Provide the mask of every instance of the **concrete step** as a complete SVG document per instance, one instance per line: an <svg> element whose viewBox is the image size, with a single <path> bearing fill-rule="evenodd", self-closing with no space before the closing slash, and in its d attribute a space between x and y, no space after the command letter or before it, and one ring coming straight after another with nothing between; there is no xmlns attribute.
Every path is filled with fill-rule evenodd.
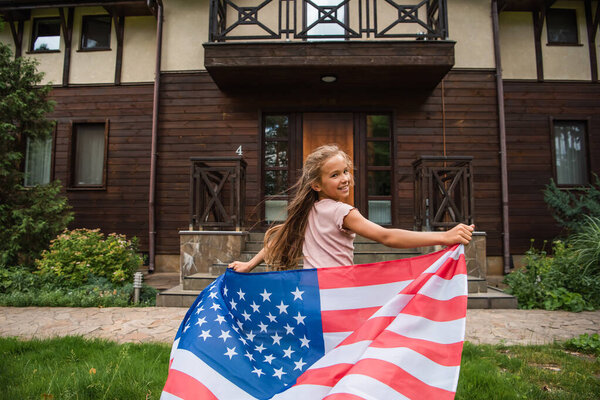
<svg viewBox="0 0 600 400"><path fill-rule="evenodd" d="M500 290L489 286L487 292L479 293L469 293L468 299L467 308L472 309L517 309L517 300L514 296L507 294Z"/></svg>
<svg viewBox="0 0 600 400"><path fill-rule="evenodd" d="M158 294L156 298L156 307L185 307L187 308L191 306L197 297L201 290L187 290L183 289L183 283L170 289L163 291Z"/></svg>
<svg viewBox="0 0 600 400"><path fill-rule="evenodd" d="M214 275L210 273L197 273L192 275L184 277L183 282L182 289L185 290L198 290L198 291L202 290L215 280L218 275Z"/></svg>
<svg viewBox="0 0 600 400"><path fill-rule="evenodd" d="M468 276L468 292L469 294L474 293L486 293L487 291L487 283L485 279L471 276Z"/></svg>

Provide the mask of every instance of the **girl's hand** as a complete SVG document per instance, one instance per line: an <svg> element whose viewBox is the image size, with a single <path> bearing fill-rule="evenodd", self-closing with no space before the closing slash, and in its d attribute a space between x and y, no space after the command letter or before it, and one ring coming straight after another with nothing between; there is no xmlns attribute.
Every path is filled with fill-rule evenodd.
<svg viewBox="0 0 600 400"><path fill-rule="evenodd" d="M444 244L451 245L459 243L465 245L469 244L471 240L474 229L474 225L467 226L467 225L461 223L456 226L448 231L444 232Z"/></svg>
<svg viewBox="0 0 600 400"><path fill-rule="evenodd" d="M228 268L232 268L234 271L243 273L250 272L253 268L253 267L250 262L248 262L234 261L228 265Z"/></svg>

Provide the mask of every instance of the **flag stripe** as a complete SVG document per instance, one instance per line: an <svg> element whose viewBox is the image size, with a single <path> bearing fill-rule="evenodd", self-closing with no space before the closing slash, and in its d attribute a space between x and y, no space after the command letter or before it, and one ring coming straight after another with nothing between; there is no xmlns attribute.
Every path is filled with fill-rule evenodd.
<svg viewBox="0 0 600 400"><path fill-rule="evenodd" d="M443 301L436 300L423 295L417 294L412 301L408 303L401 313L418 316L419 316L438 322L446 322L466 317L465 316L465 312L468 299L466 295L455 297L449 300Z"/></svg>
<svg viewBox="0 0 600 400"><path fill-rule="evenodd" d="M449 280L437 275L431 276L427 282L419 291L419 293L438 300L449 300L457 296L467 295L467 278L466 274L457 274Z"/></svg>
<svg viewBox="0 0 600 400"><path fill-rule="evenodd" d="M344 288L326 289L320 289L320 295L321 307L322 311L376 307L380 307L388 301L392 297L400 292L409 285L412 281L401 281L384 284Z"/></svg>
<svg viewBox="0 0 600 400"><path fill-rule="evenodd" d="M460 342L464 340L465 326L465 318L458 319L453 321L440 322L432 321L422 317L404 314L399 314L387 329L398 334L412 338L427 340L427 341L445 344Z"/></svg>
<svg viewBox="0 0 600 400"><path fill-rule="evenodd" d="M360 396L346 393L336 393L327 396L322 400L364 400L365 398Z"/></svg>
<svg viewBox="0 0 600 400"><path fill-rule="evenodd" d="M168 377L163 390L163 394L166 392L178 398L185 399L200 398L208 400L218 400L218 398L204 385L196 379L182 372L172 368L169 372ZM161 396L161 400L167 399L165 397Z"/></svg>
<svg viewBox="0 0 600 400"><path fill-rule="evenodd" d="M331 332L341 332L352 331L363 324L366 320L374 314L380 307L372 307L368 308L330 311L324 311L321 313L322 317L323 333Z"/></svg>
<svg viewBox="0 0 600 400"><path fill-rule="evenodd" d="M328 394L331 389L332 388L328 386L316 385L306 384L308 385L293 386L287 390L283 392L276 394L271 400L293 400L304 399L309 400L318 399L322 399Z"/></svg>
<svg viewBox="0 0 600 400"><path fill-rule="evenodd" d="M395 317L379 317L375 318L370 319L358 329L353 332L345 339L339 345L346 345L366 340L374 340L384 329L388 327Z"/></svg>
<svg viewBox="0 0 600 400"><path fill-rule="evenodd" d="M384 348L403 347L412 349L433 361L441 365L450 366L455 366L460 365L463 342L444 344L435 343L399 335L393 332L385 330L371 345L373 347L380 347Z"/></svg>
<svg viewBox="0 0 600 400"><path fill-rule="evenodd" d="M391 387L369 376L351 374L347 377L342 379L337 386L332 389L333 396L341 396L333 398L340 399L353 399L355 395L362 399L369 400L379 400L383 399L388 400L411 400L400 393L399 393ZM356 392L360 393L359 396L348 392ZM329 396L324 399L330 399Z"/></svg>

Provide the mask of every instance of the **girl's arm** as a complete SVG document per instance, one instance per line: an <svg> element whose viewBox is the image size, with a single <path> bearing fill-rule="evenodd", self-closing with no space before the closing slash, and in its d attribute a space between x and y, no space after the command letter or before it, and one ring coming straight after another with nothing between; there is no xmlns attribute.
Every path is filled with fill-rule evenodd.
<svg viewBox="0 0 600 400"><path fill-rule="evenodd" d="M475 225L468 226L464 224L460 224L448 231L442 232L422 232L397 229L391 229L385 228L363 217L357 209L352 209L344 219L343 227L366 238L371 239L393 248L412 248L436 245L450 245L458 243L467 244L470 242Z"/></svg>
<svg viewBox="0 0 600 400"><path fill-rule="evenodd" d="M228 267L233 269L237 272L249 272L251 271L264 260L264 248L251 259L251 260L247 262L235 261L229 264Z"/></svg>

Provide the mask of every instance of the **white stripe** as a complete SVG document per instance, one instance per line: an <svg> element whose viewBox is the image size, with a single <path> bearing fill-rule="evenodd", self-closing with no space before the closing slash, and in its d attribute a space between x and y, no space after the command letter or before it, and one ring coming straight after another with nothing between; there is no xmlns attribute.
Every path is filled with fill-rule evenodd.
<svg viewBox="0 0 600 400"><path fill-rule="evenodd" d="M328 395L332 387L319 385L306 384L304 385L300 385L294 386L281 393L278 394L273 397L272 396L272 400L291 400L304 399L306 400L321 399Z"/></svg>
<svg viewBox="0 0 600 400"><path fill-rule="evenodd" d="M174 356L175 352L177 349L180 339L181 338L177 338L173 343L170 354L170 360L172 360Z"/></svg>
<svg viewBox="0 0 600 400"><path fill-rule="evenodd" d="M465 322L466 318L461 318L456 320L443 322L433 321L423 317L405 314L399 314L392 323L386 329L407 337L425 340L443 344L448 344L460 342L464 341L465 331Z"/></svg>
<svg viewBox="0 0 600 400"><path fill-rule="evenodd" d="M333 332L331 333L323 333L324 342L325 354L331 350L341 343L345 339L354 332Z"/></svg>
<svg viewBox="0 0 600 400"><path fill-rule="evenodd" d="M366 359L370 358L385 361L394 364L421 381L428 385L450 391L456 391L456 385L458 378L459 366L444 366L437 363L417 352L409 348L404 347L390 348L379 348L369 347L361 358Z"/></svg>
<svg viewBox="0 0 600 400"><path fill-rule="evenodd" d="M467 286L467 276L464 274L457 274L451 280L447 280L436 275L431 276L427 282L422 286L418 293L422 294L434 299L444 301L449 300L455 297L468 295Z"/></svg>
<svg viewBox="0 0 600 400"><path fill-rule="evenodd" d="M409 398L396 391L396 390L374 378L368 376L356 374L350 374L343 377L332 389L329 394L346 393L358 396L366 400L389 400L393 399L404 400L409 400Z"/></svg>
<svg viewBox="0 0 600 400"><path fill-rule="evenodd" d="M160 400L186 400L179 397L169 393L163 391L161 395Z"/></svg>
<svg viewBox="0 0 600 400"><path fill-rule="evenodd" d="M372 285L355 287L328 289L320 289L321 311L327 311L353 309L373 307L379 307L387 303L393 296L397 294L412 282L412 280L394 282L386 284Z"/></svg>
<svg viewBox="0 0 600 400"><path fill-rule="evenodd" d="M365 340L341 346L334 349L327 353L309 368L309 370L327 367L339 364L355 364L361 357L372 342L371 340Z"/></svg>
<svg viewBox="0 0 600 400"><path fill-rule="evenodd" d="M237 399L241 400L248 399L256 399L244 391L228 380L191 352L183 349L178 349L175 354L174 360L171 368L182 372L192 377L204 385L219 399Z"/></svg>
<svg viewBox="0 0 600 400"><path fill-rule="evenodd" d="M414 295L410 294L398 294L391 298L389 302L384 305L372 315L369 319L372 319L378 317L395 317L403 310L410 300L414 299Z"/></svg>
<svg viewBox="0 0 600 400"><path fill-rule="evenodd" d="M451 259L458 260L460 255L464 253L464 245L459 245L455 250L451 252L449 251L442 254L443 255L422 273L435 273L447 260Z"/></svg>

